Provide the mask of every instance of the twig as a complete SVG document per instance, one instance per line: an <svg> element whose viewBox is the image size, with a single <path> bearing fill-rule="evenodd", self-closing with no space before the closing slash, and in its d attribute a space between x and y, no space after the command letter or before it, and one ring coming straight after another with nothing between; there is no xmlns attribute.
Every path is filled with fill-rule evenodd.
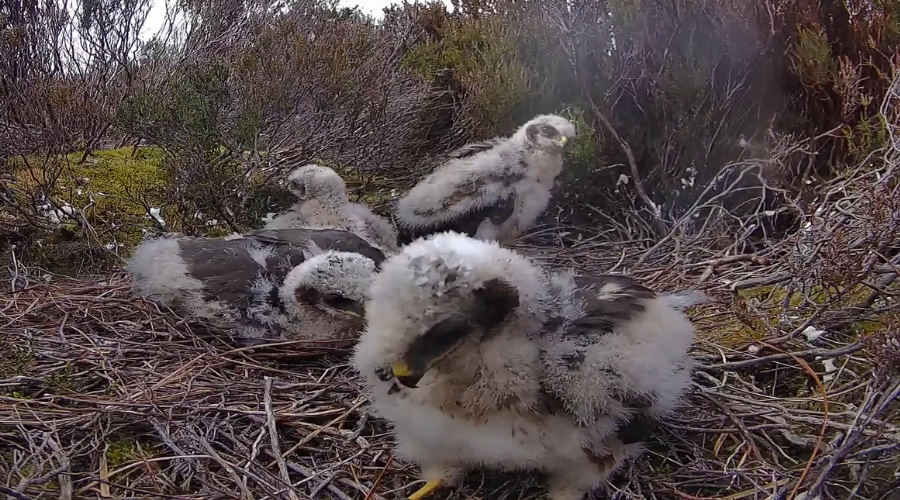
<svg viewBox="0 0 900 500"><path fill-rule="evenodd" d="M793 359L833 358L850 354L862 350L865 346L860 343L856 343L843 348L834 350L827 350L817 349L787 353L776 354L750 359L739 361L734 361L711 365L700 365L696 369L711 372L743 370L771 363Z"/></svg>
<svg viewBox="0 0 900 500"><path fill-rule="evenodd" d="M270 436L270 442L272 447L272 451L282 477L288 489L287 493L291 500L299 500L296 494L291 487L291 482L285 462L283 457L281 451L274 411L272 407L272 385L273 381L272 377L266 376L264 378L265 384L264 401L267 418L268 431Z"/></svg>

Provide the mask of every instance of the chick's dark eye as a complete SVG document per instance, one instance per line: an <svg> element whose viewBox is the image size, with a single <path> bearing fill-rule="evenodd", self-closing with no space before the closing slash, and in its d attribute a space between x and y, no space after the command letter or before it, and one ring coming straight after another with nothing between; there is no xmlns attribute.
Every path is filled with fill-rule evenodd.
<svg viewBox="0 0 900 500"><path fill-rule="evenodd" d="M540 130L543 135L550 136L555 135L553 134L557 131L551 126L547 125L542 125Z"/></svg>
<svg viewBox="0 0 900 500"><path fill-rule="evenodd" d="M289 186L291 190L297 191L301 195L305 194L305 187L303 183L298 180L295 179L290 181Z"/></svg>
<svg viewBox="0 0 900 500"><path fill-rule="evenodd" d="M337 294L327 294L322 297L322 301L332 307L339 308L346 308L350 306L356 302L351 299Z"/></svg>

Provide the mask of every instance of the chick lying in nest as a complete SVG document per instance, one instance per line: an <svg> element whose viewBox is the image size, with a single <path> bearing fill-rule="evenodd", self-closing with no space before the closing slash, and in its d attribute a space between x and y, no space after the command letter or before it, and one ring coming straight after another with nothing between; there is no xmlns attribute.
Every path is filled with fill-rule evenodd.
<svg viewBox="0 0 900 500"><path fill-rule="evenodd" d="M680 308L702 300L702 295L659 295L624 275L584 277L543 269L527 258L496 244L449 232L417 240L386 261L372 283L366 309L367 327L355 349L353 364L365 379L375 411L395 426L398 456L420 463L426 486L408 498L419 499L440 486L459 482L467 468L484 466L505 470L537 470L549 474L549 497L554 500L576 500L600 486L627 460L640 454L644 442L665 415L673 410L688 385L691 365L687 352L696 330Z"/></svg>
<svg viewBox="0 0 900 500"><path fill-rule="evenodd" d="M145 240L135 250L127 265L135 294L168 306L188 317L202 319L243 339L334 340L353 339L364 326L364 305L371 280L384 257L383 253L349 231L326 229L282 229L254 231L247 234L220 238L195 238L177 235Z"/></svg>

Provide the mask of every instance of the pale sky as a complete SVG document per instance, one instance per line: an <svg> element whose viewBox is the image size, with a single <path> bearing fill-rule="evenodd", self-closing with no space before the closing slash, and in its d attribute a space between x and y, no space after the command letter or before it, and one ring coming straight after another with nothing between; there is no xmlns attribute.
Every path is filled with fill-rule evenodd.
<svg viewBox="0 0 900 500"><path fill-rule="evenodd" d="M141 32L141 38L146 40L158 31L162 25L164 20L166 0L152 0L153 5L148 15L144 26ZM381 17L381 9L393 3L401 3L397 0L341 0L341 5L350 6L358 6L361 11L376 17ZM452 7L450 0L442 0L451 11Z"/></svg>

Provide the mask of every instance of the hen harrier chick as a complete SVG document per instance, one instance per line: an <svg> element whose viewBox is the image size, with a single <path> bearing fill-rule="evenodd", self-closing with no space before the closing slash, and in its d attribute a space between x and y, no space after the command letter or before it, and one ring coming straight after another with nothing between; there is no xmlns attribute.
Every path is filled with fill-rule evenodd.
<svg viewBox="0 0 900 500"><path fill-rule="evenodd" d="M581 276L542 269L529 259L492 242L479 241L451 231L418 240L386 260L371 286L366 309L367 325L355 349L353 364L365 379L375 411L394 424L399 456L420 463L426 486L409 498L419 498L441 485L456 482L467 468L485 466L505 470L537 470L549 474L551 500L576 500L603 484L624 461L641 453L642 444L664 416L673 410L688 385L691 365L687 352L695 327L679 309L702 300L701 296L661 296L624 275Z"/></svg>
<svg viewBox="0 0 900 500"><path fill-rule="evenodd" d="M469 144L448 154L448 160L412 188L397 204L396 214L402 245L422 236L450 230L483 240L497 240L503 243L511 242L525 232L548 206L555 181L563 167L563 149L567 141L576 135L575 126L565 118L555 115L540 115L521 126L510 138L496 138L483 142Z"/></svg>
<svg viewBox="0 0 900 500"><path fill-rule="evenodd" d="M136 294L166 305L190 317L202 319L219 328L238 331L240 337L303 339L337 339L356 335L364 326L363 313L369 285L378 267L385 258L383 253L349 231L322 229L257 230L237 237L215 238L192 238L174 235L143 241L126 264Z"/></svg>
<svg viewBox="0 0 900 500"><path fill-rule="evenodd" d="M272 219L266 224L265 229L302 228L333 228L351 231L375 245L392 252L397 250L397 235L393 226L385 219L373 213L367 206L349 201L344 180L331 168L313 164L294 169L289 176L289 189L299 200L291 210Z"/></svg>

